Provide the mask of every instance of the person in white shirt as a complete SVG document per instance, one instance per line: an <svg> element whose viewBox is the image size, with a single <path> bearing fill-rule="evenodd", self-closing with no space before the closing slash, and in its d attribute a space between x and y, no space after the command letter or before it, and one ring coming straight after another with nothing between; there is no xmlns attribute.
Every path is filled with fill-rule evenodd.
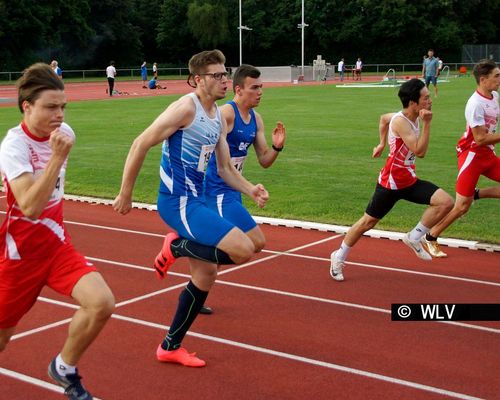
<svg viewBox="0 0 500 400"><path fill-rule="evenodd" d="M355 73L356 77L355 80L361 80L361 72L363 64L360 58L357 59L355 66Z"/></svg>
<svg viewBox="0 0 500 400"><path fill-rule="evenodd" d="M109 95L112 96L113 94L114 85L115 77L117 73L115 68L114 65L114 61L110 61L110 65L106 68L106 73L108 82L109 90Z"/></svg>
<svg viewBox="0 0 500 400"><path fill-rule="evenodd" d="M342 58L338 63L338 68L340 82L344 80L344 58Z"/></svg>

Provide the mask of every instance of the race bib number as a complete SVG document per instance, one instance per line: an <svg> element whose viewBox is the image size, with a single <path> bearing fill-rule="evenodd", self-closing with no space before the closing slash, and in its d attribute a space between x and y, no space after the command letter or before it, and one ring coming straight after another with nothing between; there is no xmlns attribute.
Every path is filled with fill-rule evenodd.
<svg viewBox="0 0 500 400"><path fill-rule="evenodd" d="M405 165L408 166L415 165L415 161L416 157L414 153L413 152L409 152L405 160Z"/></svg>
<svg viewBox="0 0 500 400"><path fill-rule="evenodd" d="M244 163L246 159L246 156L243 156L239 157L232 157L231 159L232 163L236 169L240 174L242 174Z"/></svg>
<svg viewBox="0 0 500 400"><path fill-rule="evenodd" d="M215 144L211 144L209 145L205 145L201 147L201 149L198 164L197 171L201 172L205 172L209 161L211 156L215 149Z"/></svg>
<svg viewBox="0 0 500 400"><path fill-rule="evenodd" d="M64 190L65 174L65 170L61 170L60 174L56 182L56 184L54 190L51 195L50 200L51 201L57 200L58 201L62 199L64 195Z"/></svg>
<svg viewBox="0 0 500 400"><path fill-rule="evenodd" d="M65 170L66 169L61 169L60 173L57 180L53 191L49 200L49 202L56 201L58 201L62 199L64 195ZM35 172L35 179L40 178L38 177L42 175L43 171L44 170L39 170Z"/></svg>

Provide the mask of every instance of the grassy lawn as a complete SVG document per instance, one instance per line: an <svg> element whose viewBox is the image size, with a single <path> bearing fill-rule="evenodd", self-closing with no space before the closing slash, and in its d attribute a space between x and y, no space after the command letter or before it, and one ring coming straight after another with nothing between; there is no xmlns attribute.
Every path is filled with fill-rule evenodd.
<svg viewBox="0 0 500 400"><path fill-rule="evenodd" d="M354 223L362 214L371 195L380 169L384 164L387 148L381 159L371 159L372 147L378 143L378 118L380 114L401 109L396 88L337 88L333 85L311 86L297 86L265 89L264 98L258 110L266 122L268 139L275 122L282 119L286 127L288 136L285 148L274 165L266 170L259 167L253 154L245 165L245 175L250 181L263 183L272 195L265 209L260 210L247 200L246 204L254 215L269 216L347 225ZM119 189L123 164L132 140L171 102L179 96L160 96L162 97L76 102L68 105L66 120L74 129L77 135L77 142L71 154L66 189L67 193L113 198ZM417 160L417 172L420 178L431 180L453 195L456 176L455 144L465 128L464 109L465 103L476 87L472 78L459 78L440 85L440 96L434 100L431 142L426 158ZM498 200L487 199L475 203L469 213L446 231L445 236L500 243ZM149 153L137 182L134 200L155 203L159 179L158 174L161 149L159 145ZM425 207L401 201L380 224L378 228L406 231L415 225ZM21 117L17 108L0 108L0 132L5 133L7 129L18 123ZM479 187L488 185L492 182L482 178Z"/></svg>

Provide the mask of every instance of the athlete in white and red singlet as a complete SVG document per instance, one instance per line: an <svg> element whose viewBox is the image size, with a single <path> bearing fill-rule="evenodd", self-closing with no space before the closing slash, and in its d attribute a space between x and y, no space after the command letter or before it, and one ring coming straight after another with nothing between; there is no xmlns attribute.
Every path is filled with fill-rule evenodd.
<svg viewBox="0 0 500 400"><path fill-rule="evenodd" d="M25 70L18 82L18 105L23 116L21 124L9 130L0 147L0 168L7 195L8 210L0 232L0 352L4 350L13 334L19 321L34 305L42 289L46 286L63 295L73 298L80 306L73 317L68 328L69 333L61 351L49 364L48 373L63 389L70 400L92 400L92 395L83 387L76 365L83 354L97 336L114 310L114 298L103 278L85 258L75 250L63 223L63 206L64 180L68 156L75 140L74 131L63 122L66 103L63 83L47 64L37 63Z"/></svg>
<svg viewBox="0 0 500 400"><path fill-rule="evenodd" d="M429 261L433 258L422 248L420 240L430 229L438 221L452 208L453 200L446 192L430 182L418 179L415 172L415 157L423 158L428 148L432 115L431 109L432 103L428 90L424 83L418 79L412 79L402 85L398 93L404 109L397 113L386 114L381 117L379 126L380 142L373 150L373 157L379 157L384 149L387 140L391 149L387 160L379 175L375 191L363 215L348 231L339 249L332 252L330 258L331 262L330 273L331 277L339 282L344 280L343 271L345 260L351 249L355 245L365 232L375 227L378 222L389 212L398 201L403 199L414 203L429 205L416 226L403 237L403 242L412 249L419 258ZM423 120L423 128L421 133L419 120Z"/></svg>
<svg viewBox="0 0 500 400"><path fill-rule="evenodd" d="M402 189L411 186L418 180L415 172L415 154L410 150L401 137L395 135L392 129L392 123L397 118L402 118L407 121L413 134L418 138L420 134L419 119L414 122L410 120L400 111L392 116L389 124L388 141L390 151L385 165L379 173L378 183L384 187L391 190Z"/></svg>
<svg viewBox="0 0 500 400"><path fill-rule="evenodd" d="M467 102L465 116L467 122L465 132L459 141L456 148L458 159L458 175L456 185L456 198L454 207L441 221L432 228L425 238L425 245L430 253L436 257L446 257L446 253L442 252L437 242L438 236L457 219L468 211L474 199L487 198L500 198L500 186L475 189L481 175L500 183L500 158L495 154L494 149L495 144L500 142L500 135L497 131L500 110L498 102L499 98L498 91L500 84L500 69L493 60L485 59L474 66L473 73L477 83L477 89Z"/></svg>

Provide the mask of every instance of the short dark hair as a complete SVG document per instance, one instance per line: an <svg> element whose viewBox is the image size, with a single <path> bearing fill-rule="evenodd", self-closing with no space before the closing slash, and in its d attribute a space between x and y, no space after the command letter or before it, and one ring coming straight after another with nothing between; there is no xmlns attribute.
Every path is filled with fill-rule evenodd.
<svg viewBox="0 0 500 400"><path fill-rule="evenodd" d="M61 79L57 76L49 65L44 63L35 63L23 71L22 75L18 80L16 85L18 90L18 106L21 112L24 113L22 106L22 102L26 101L32 104L38 99L43 91L48 90L57 90L64 91L64 84Z"/></svg>
<svg viewBox="0 0 500 400"><path fill-rule="evenodd" d="M243 64L238 67L234 73L232 78L233 84L233 92L236 86L244 87L245 78L248 77L256 79L260 77L261 73L257 68L251 65Z"/></svg>
<svg viewBox="0 0 500 400"><path fill-rule="evenodd" d="M402 103L404 109L409 106L410 101L414 101L415 103L419 103L420 93L425 86L424 82L417 78L413 78L401 85L398 95Z"/></svg>
<svg viewBox="0 0 500 400"><path fill-rule="evenodd" d="M480 77L483 76L488 76L491 72L493 70L499 66L492 60L490 59L482 59L474 66L473 70L473 74L478 85L480 82Z"/></svg>

